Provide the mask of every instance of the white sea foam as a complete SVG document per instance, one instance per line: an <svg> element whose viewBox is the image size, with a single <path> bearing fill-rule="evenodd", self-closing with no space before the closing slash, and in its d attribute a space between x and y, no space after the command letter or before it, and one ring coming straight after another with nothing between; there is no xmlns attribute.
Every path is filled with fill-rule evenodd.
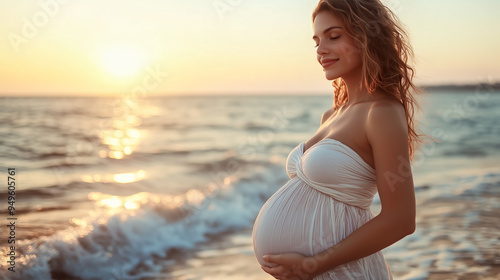
<svg viewBox="0 0 500 280"><path fill-rule="evenodd" d="M23 279L51 279L51 271L62 272L84 279L118 279L116 275L130 276L133 270L136 278L160 272L165 262L154 262L155 258L166 259L169 249L195 250L200 242L208 240L207 234L217 234L225 231L249 228L265 200L260 197L268 197L277 189L286 178L279 180L273 177L276 171L269 170L263 174L265 182L275 179L274 183L261 183L244 180L229 187L213 193L212 197L207 197L197 206L189 205L186 200L177 207L172 206L173 198L154 194L141 194L142 200L132 196L119 198L123 201L135 201L140 205L135 209L120 208L116 209L96 211L93 215L75 222L75 226L47 237L43 237L34 241L19 241L18 253L23 252L23 256L18 257L17 266L22 267L16 275ZM473 235L466 231L449 233L440 223L426 228L417 228L418 231L383 251L389 262L394 261L393 269L397 271L398 267L409 272L400 279L425 279L433 262L436 268L441 271L466 271L468 268L453 261L461 254L477 255L478 249L472 239L490 244L495 240L486 240L479 234ZM475 186L467 188L468 196L473 192L479 192L490 182L500 182L499 174L480 174L481 179L461 178L457 181L476 181ZM457 182L450 183L431 187L441 191L434 191L432 199L449 198L448 192ZM442 245L433 247L434 242L445 238L452 246ZM100 202L110 199L108 195L97 193L90 197L98 197ZM465 214L465 219L475 219L477 214L472 211ZM472 221L464 222L461 227L467 227ZM438 215L450 215L450 211L445 211Z"/></svg>
<svg viewBox="0 0 500 280"><path fill-rule="evenodd" d="M73 219L74 226L49 236L27 241L18 239L16 246L18 252L16 279L52 279L51 273L62 273L83 279L118 279L137 278L161 274L163 268L170 263L164 259L170 257L170 262L175 261L175 254L167 254L171 249L186 250L197 250L200 243L208 240L208 235L251 227L256 216L266 199L288 180L280 164L252 174L245 174L246 178L232 178L232 182L219 187L211 193L205 193L199 190L191 190L184 196L177 196L143 193L125 197L113 196L95 191L88 196L97 204L112 207L99 209L84 219ZM426 279L432 266L442 272L465 272L469 268L455 261L460 255L477 256L480 250L477 244L492 245L499 240L471 233L466 230L477 221L478 214L477 208L465 212L460 227L464 230L451 232L441 224L433 224L426 228L417 228L417 232L383 251L393 270L408 272L399 279ZM451 178L448 182L426 186L416 186L418 205L431 201L447 201L472 199L482 204L482 210L486 211L500 207L497 197L480 196L482 192L494 183L500 182L500 170L490 170ZM436 216L453 217L453 208L446 206L435 210ZM434 246L435 241L446 239L448 244ZM381 204L378 195L374 198L374 204ZM279 179L275 174L283 174ZM6 254L4 246L1 253Z"/></svg>
<svg viewBox="0 0 500 280"><path fill-rule="evenodd" d="M404 272L403 276L394 278L407 280L420 279L427 279L430 272L435 271L441 273L452 273L456 275L473 272L478 273L486 272L487 268L476 267L472 269L462 261L463 257L477 260L481 254L483 249L498 243L498 239L494 237L486 237L482 234L476 233L468 227L478 221L478 214L477 209L471 209L447 206L433 208L430 213L423 213L423 219L429 218L428 214L434 214L436 222L418 221L427 225L421 227L417 226L415 233L401 240L383 251L392 269L400 274ZM500 200L497 198L484 203L485 196L481 194L494 183L500 183L500 173L494 172L484 172L474 176L459 177L447 183L439 184L429 187L435 189L427 193L418 194L417 198L421 198L419 202L422 206L421 212L425 212L426 202L431 201L438 201L453 202L448 204L463 204L468 202L472 206L478 207L486 211L500 208ZM439 219L458 219L459 222L439 222ZM457 208L464 211L455 212ZM468 187L461 187L465 183Z"/></svg>
<svg viewBox="0 0 500 280"><path fill-rule="evenodd" d="M268 170L261 174L268 183L245 180L219 189L203 199L198 205L190 204L187 197L182 198L148 193L142 193L127 197L112 196L100 193L92 193L88 195L99 204L121 205L116 208L98 210L87 218L75 220L75 226L48 236L31 241L17 241L17 251L20 256L16 260L16 266L20 267L14 275L19 279L51 279L51 272L65 273L83 279L119 279L123 276L130 277L134 273L134 279L160 271L165 265L164 261L153 262L156 259L175 258L175 255L166 255L170 249L191 250L196 249L199 243L208 240L208 235L251 227L264 201L263 197L269 197L281 184L286 178L275 178L276 170ZM6 267L2 267L2 271L6 271ZM2 251L2 256L7 252Z"/></svg>

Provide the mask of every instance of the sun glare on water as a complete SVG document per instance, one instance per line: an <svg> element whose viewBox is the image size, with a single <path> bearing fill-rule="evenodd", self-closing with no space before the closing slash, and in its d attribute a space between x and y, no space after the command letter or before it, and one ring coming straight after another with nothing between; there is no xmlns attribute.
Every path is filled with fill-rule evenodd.
<svg viewBox="0 0 500 280"><path fill-rule="evenodd" d="M121 45L117 45L102 49L100 55L100 60L102 64L103 69L108 73L113 76L119 78L128 78L138 74L142 67L144 67L146 60L145 54L140 50L131 46Z"/></svg>

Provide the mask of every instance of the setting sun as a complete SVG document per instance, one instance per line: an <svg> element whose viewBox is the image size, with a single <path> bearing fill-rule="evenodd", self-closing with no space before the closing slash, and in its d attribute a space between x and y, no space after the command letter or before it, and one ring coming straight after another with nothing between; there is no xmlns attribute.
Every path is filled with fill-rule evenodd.
<svg viewBox="0 0 500 280"><path fill-rule="evenodd" d="M120 45L109 47L102 50L100 60L102 64L104 70L111 75L120 78L126 78L131 77L137 74L141 68L145 65L146 61L144 53L140 50L130 46Z"/></svg>

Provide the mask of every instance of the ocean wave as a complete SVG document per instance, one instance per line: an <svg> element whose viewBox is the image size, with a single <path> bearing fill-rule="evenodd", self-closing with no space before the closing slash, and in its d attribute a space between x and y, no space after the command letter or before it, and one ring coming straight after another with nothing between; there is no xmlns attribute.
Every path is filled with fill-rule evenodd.
<svg viewBox="0 0 500 280"><path fill-rule="evenodd" d="M417 228L413 234L404 238L394 245L383 250L384 254L391 265L393 272L398 273L400 279L428 279L430 275L466 275L474 270L478 273L496 265L495 256L490 256L491 249L498 246L498 235L490 234L491 230L483 229L489 222L490 213L498 213L500 203L498 199L500 182L500 173L496 170L492 172L480 172L475 174L458 177L446 183L428 186L426 193L416 194L419 202ZM465 266L464 260L472 260Z"/></svg>
<svg viewBox="0 0 500 280"><path fill-rule="evenodd" d="M63 206L45 206L29 207L17 208L15 213L17 214L15 215L21 215L29 213L38 212L47 212L52 211L67 210L71 208L71 206L67 205ZM0 214L5 215L9 212L6 208L5 210L0 210Z"/></svg>
<svg viewBox="0 0 500 280"><path fill-rule="evenodd" d="M87 190L95 188L96 186L95 184L87 183L80 181L71 181L65 184L57 184L43 187L23 189L16 189L16 196L22 197L23 200L34 199L44 199L56 197L60 197L65 194L75 192L75 189L80 190ZM8 195L7 192L2 192L0 195L0 200L6 200Z"/></svg>
<svg viewBox="0 0 500 280"><path fill-rule="evenodd" d="M90 193L89 197L99 205L112 207L96 211L93 215L83 219L73 219L73 226L50 236L45 236L35 240L18 240L16 266L20 268L16 273L19 279L66 279L70 278L89 279L117 279L118 274L138 279L138 274L144 276L158 269L153 262L145 260L159 259L166 260L175 257L175 250L194 250L199 242L208 241L210 235L223 233L250 227L264 202L281 184L285 178L281 178L281 182L276 181L272 184L263 184L254 180L242 180L232 185L225 185L206 190L192 190L181 196L162 195L149 193L144 193L123 197L113 196L97 192ZM276 180L276 172L269 171L265 174L267 182ZM3 247L2 255L8 254Z"/></svg>
<svg viewBox="0 0 500 280"><path fill-rule="evenodd" d="M47 159L56 158L60 158L68 156L69 155L65 152L62 152L52 151L50 152L46 152L37 154L36 157L38 159L44 160Z"/></svg>
<svg viewBox="0 0 500 280"><path fill-rule="evenodd" d="M72 168L89 166L93 166L93 164L85 163L73 163L65 161L61 161L63 162L55 163L51 163L40 166L40 168L45 169L68 168Z"/></svg>
<svg viewBox="0 0 500 280"><path fill-rule="evenodd" d="M39 140L38 147L19 146L13 146L12 143L7 143L3 144L0 148L0 155L7 159L12 158L34 161L38 161L59 160L65 159L69 157L74 157L74 155L66 151L66 147L60 144L50 143L45 143ZM78 156L81 157L90 157L94 155L89 151L79 151ZM60 166L66 166L63 164L52 164L50 165L43 166L40 168L48 168ZM48 146L52 147L50 149L44 148Z"/></svg>
<svg viewBox="0 0 500 280"><path fill-rule="evenodd" d="M266 168L276 165L270 161L266 158L258 159L243 159L244 155L241 156L229 156L223 159L210 161L211 162L194 162L188 163L192 166L196 168L198 172L206 172L221 171L226 170L230 172L234 172L253 166L257 166Z"/></svg>
<svg viewBox="0 0 500 280"><path fill-rule="evenodd" d="M174 262L179 252L195 250L200 242L209 241L211 235L231 232L236 230L250 228L263 203L281 186L285 183L289 177L275 178L282 167L275 167L240 179L232 184L225 184L202 190L193 189L182 195L163 195L144 192L129 196L116 196L94 191L87 196L100 207L89 216L81 219L72 219L73 226L49 236L45 236L34 240L19 240L16 246L17 253L16 266L22 268L15 273L21 279L117 279L130 277L134 279L146 278L154 272L165 268L165 262ZM464 198L475 196L490 189L493 183L500 182L500 172L492 172L460 177L445 184L417 187L418 196L426 196L430 199L449 199L451 193ZM432 239L424 239L418 231L413 237L407 238L405 242L427 242L431 243L439 236L432 236ZM454 248L458 250L476 251L475 247L467 243L464 248ZM389 250L392 256L399 256L399 246ZM427 250L410 252L413 255L427 254ZM3 247L1 252L4 256L7 250ZM59 188L75 188L68 185ZM47 194L39 189L34 191ZM52 211L49 207L44 211Z"/></svg>

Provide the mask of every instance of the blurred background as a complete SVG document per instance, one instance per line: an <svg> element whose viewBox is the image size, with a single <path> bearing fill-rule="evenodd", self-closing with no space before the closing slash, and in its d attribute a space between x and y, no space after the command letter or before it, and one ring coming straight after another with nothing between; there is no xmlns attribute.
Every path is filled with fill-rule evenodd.
<svg viewBox="0 0 500 280"><path fill-rule="evenodd" d="M239 94L243 92L254 94L274 92L285 94L295 93L313 94L330 92L331 83L324 78L322 69L317 61L312 34L311 13L318 1L243 1L212 0L202 1L93 1L53 0L31 1L1 0L0 5L1 26L0 57L1 95L117 96L141 83L150 66L170 75L161 76L161 81L148 95L195 94ZM500 1L485 0L475 3L466 0L420 1L386 0L386 4L400 17L410 33L418 68L418 83L422 85L475 83L500 80L499 55L500 38L494 27L498 25L497 11L500 7Z"/></svg>
<svg viewBox="0 0 500 280"><path fill-rule="evenodd" d="M289 179L284 169L287 156L295 146L311 137L320 125L321 114L333 104L333 89L316 59L311 14L318 1L211 0L207 1L98 1L50 0L30 1L0 0L0 165L4 182L10 181L7 168L15 168L15 203L9 204L7 182L0 194L2 226L17 218L15 232L1 231L2 279L273 279L259 267L251 247L251 227L263 203ZM419 112L420 130L440 141L423 145L412 165L418 205L417 232L383 251L396 279L498 279L500 261L498 227L500 220L500 109L500 54L498 0L381 1L394 11L408 30L415 53L416 81L425 91L419 98L423 110ZM372 211L380 212L380 201L376 196ZM9 237L16 240L15 249L10 249Z"/></svg>

